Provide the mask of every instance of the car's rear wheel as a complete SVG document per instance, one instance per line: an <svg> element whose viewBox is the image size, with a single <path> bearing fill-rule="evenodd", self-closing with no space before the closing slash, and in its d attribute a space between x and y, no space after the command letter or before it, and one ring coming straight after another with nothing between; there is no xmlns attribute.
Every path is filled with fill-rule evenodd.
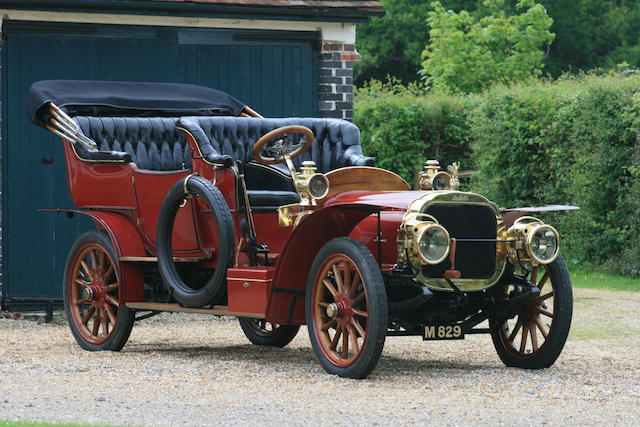
<svg viewBox="0 0 640 427"><path fill-rule="evenodd" d="M73 245L67 261L64 277L64 300L67 317L74 338L83 349L93 351L108 350L119 351L128 340L134 321L134 311L119 303L123 290L123 286L115 252L112 242L103 232L90 231L81 235Z"/></svg>
<svg viewBox="0 0 640 427"><path fill-rule="evenodd" d="M245 335L251 343L256 345L280 347L284 347L294 339L298 332L300 326L288 325L281 325L270 323L263 319L238 318L241 327Z"/></svg>
<svg viewBox="0 0 640 427"><path fill-rule="evenodd" d="M386 336L388 312L386 292L379 267L372 255L362 243L349 238L336 238L327 243L319 252L312 267L307 285L306 300L306 313L309 335L315 353L323 367L329 373L348 378L365 378L376 366L381 355Z"/></svg>
<svg viewBox="0 0 640 427"><path fill-rule="evenodd" d="M573 303L571 282L568 270L561 256L549 265L541 265L533 268L527 278L540 289L540 296L532 300L522 312L514 318L497 325L492 320L492 340L499 356L506 366L530 369L540 369L550 367L559 356L566 342L571 324ZM495 288L495 296L498 301L508 299L511 293L519 290L510 285L500 285Z"/></svg>

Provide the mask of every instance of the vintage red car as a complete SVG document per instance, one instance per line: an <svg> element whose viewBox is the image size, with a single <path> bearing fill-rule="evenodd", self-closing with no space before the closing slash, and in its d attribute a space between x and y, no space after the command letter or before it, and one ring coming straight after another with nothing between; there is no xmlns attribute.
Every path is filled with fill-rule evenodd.
<svg viewBox="0 0 640 427"><path fill-rule="evenodd" d="M572 292L569 274L560 254L557 230L530 214L537 211L573 209L565 206L503 209L477 193L459 191L457 164L444 173L437 161L427 161L416 192L397 174L373 167L374 159L363 155L358 127L347 121L316 118L265 118L229 95L213 89L181 84L68 81L35 82L29 93L29 114L33 121L63 137L69 190L77 209L70 212L91 216L97 228L78 237L68 257L64 281L65 308L71 330L80 347L89 350L120 350L127 341L135 321L166 310L238 317L242 331L256 345L286 346L306 323L314 352L327 372L348 378L364 378L376 367L387 336L419 336L426 340L461 339L468 334L489 333L499 356L506 365L534 369L549 367L557 359L567 339L572 315Z"/></svg>

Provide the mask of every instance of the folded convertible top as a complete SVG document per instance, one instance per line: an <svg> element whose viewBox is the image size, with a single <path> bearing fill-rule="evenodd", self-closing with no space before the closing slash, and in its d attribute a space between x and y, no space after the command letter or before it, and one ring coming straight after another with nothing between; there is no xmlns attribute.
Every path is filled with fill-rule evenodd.
<svg viewBox="0 0 640 427"><path fill-rule="evenodd" d="M124 82L65 80L43 80L33 84L28 92L27 113L31 121L41 126L45 126L49 119L50 113L47 104L54 103L70 116L82 115L89 116L170 116L203 115L236 116L245 108L245 104L222 91L206 87L188 84L165 83Z"/></svg>

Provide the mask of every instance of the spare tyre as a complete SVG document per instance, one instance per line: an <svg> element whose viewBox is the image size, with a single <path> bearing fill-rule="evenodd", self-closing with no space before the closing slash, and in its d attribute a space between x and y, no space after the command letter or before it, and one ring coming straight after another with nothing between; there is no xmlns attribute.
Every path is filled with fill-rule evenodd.
<svg viewBox="0 0 640 427"><path fill-rule="evenodd" d="M235 251L234 231L231 214L224 198L216 186L209 181L199 176L193 175L175 183L169 191L163 202L159 215L157 226L157 255L160 274L165 284L176 300L184 306L193 307L199 307L214 303L224 295L226 289L225 285L226 271L232 264ZM217 232L217 244L215 250L216 267L206 282L201 286L194 287L184 282L174 263L172 253L172 235L174 223L178 210L188 196L201 198L211 209L211 219L215 224L213 230Z"/></svg>

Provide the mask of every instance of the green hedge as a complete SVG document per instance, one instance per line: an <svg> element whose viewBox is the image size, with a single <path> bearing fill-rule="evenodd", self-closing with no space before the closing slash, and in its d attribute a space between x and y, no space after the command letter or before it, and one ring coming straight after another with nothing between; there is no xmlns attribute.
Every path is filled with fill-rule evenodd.
<svg viewBox="0 0 640 427"><path fill-rule="evenodd" d="M378 150L379 166L395 171L410 179L426 158L439 158L444 164L462 159L463 169L476 168L478 172L469 186L506 207L548 204L574 204L581 207L580 211L545 216L561 231L565 256L574 263L587 263L634 277L640 276L640 76L626 76L587 76L563 79L553 82L532 81L511 87L496 87L480 95L462 97L446 95L416 96L382 90L362 90L357 94L355 120L362 131L363 146L370 155Z"/></svg>
<svg viewBox="0 0 640 427"><path fill-rule="evenodd" d="M377 157L376 166L393 171L403 176L410 184L415 183L417 174L426 159L439 159L443 165L457 160L469 165L471 161L470 131L464 99L445 95L425 97L419 97L408 94L397 95L383 90L361 90L357 95L355 104L354 121L361 130L365 154Z"/></svg>

